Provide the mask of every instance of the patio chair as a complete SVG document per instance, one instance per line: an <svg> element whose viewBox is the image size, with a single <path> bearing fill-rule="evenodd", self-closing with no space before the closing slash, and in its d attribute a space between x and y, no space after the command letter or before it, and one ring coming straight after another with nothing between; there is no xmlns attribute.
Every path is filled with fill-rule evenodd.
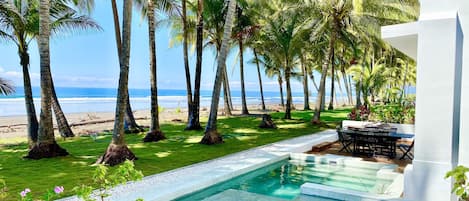
<svg viewBox="0 0 469 201"><path fill-rule="evenodd" d="M399 159L402 160L406 158L404 157L408 157L410 160L414 160L412 159L414 158L412 150L414 145L414 140L412 140L412 143L410 145L406 144L399 144L398 147L403 153L403 156Z"/></svg>
<svg viewBox="0 0 469 201"><path fill-rule="evenodd" d="M352 146L353 140L349 135L346 135L343 131L342 133L342 129L339 125L337 128L337 131L340 143L342 144L342 148L338 151L341 152L345 150L347 152L351 152L353 151L349 148L351 144Z"/></svg>

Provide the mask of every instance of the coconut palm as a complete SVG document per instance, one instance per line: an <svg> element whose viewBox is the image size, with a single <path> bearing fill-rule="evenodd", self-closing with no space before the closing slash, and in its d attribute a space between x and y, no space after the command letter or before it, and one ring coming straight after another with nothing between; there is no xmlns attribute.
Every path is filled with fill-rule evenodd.
<svg viewBox="0 0 469 201"><path fill-rule="evenodd" d="M150 52L150 71L151 93L151 121L150 130L147 134L143 140L145 142L149 142L162 140L166 138L160 128L159 119L158 102L157 79L157 72L156 51L155 28L155 6L153 0L144 1L145 6L143 6L146 10L148 24L148 28Z"/></svg>
<svg viewBox="0 0 469 201"><path fill-rule="evenodd" d="M52 82L50 70L50 50L49 46L50 28L50 0L40 0L39 9L39 29L38 44L40 57L41 87L41 107L40 120L38 132L38 139L31 147L26 158L35 159L47 158L59 156L64 156L68 155L68 152L57 144L55 140L52 119L51 103L52 97Z"/></svg>
<svg viewBox="0 0 469 201"><path fill-rule="evenodd" d="M39 34L39 20L38 9L39 1L35 0L22 1L14 0L16 1L0 0L0 38L3 38L16 44L22 68L24 93L28 120L28 134L30 141L34 142L37 138L38 120L37 122L35 108L33 100L31 84L29 72L29 45ZM73 32L86 29L101 29L95 22L85 15L81 15L74 9L61 0L55 0L51 2L51 30L53 34L58 34L64 32ZM73 134L58 101L54 88L52 88L52 104L60 132L63 137L68 137L73 136Z"/></svg>
<svg viewBox="0 0 469 201"><path fill-rule="evenodd" d="M223 139L217 130L217 120L218 106L221 87L221 83L225 71L226 73L226 60L228 52L228 45L232 31L233 21L235 11L236 7L236 0L230 0L228 3L228 7L225 21L224 26L223 37L221 43L220 54L218 55L217 70L212 97L211 107L209 117L205 131L204 137L202 139L200 143L209 145L223 143Z"/></svg>
<svg viewBox="0 0 469 201"><path fill-rule="evenodd" d="M8 81L2 78L0 78L0 95L6 95L13 94L15 91L15 89L13 85Z"/></svg>
<svg viewBox="0 0 469 201"><path fill-rule="evenodd" d="M233 29L234 33L233 34L238 43L239 51L239 59L241 91L242 110L242 114L246 115L249 114L246 99L245 81L244 76L244 53L246 40L251 37L252 37L253 33L257 28L257 26L254 26L251 18L254 17L249 15L249 9L252 9L247 2L239 1L237 8L237 21L235 26ZM264 107L263 109L265 109L265 105Z"/></svg>
<svg viewBox="0 0 469 201"><path fill-rule="evenodd" d="M264 33L266 38L270 39L272 44L267 44L270 48L269 52L275 52L276 57L280 57L282 61L283 73L286 85L287 96L284 119L291 119L292 101L292 92L290 79L294 71L295 66L294 61L299 54L301 49L301 41L303 21L301 21L300 14L294 10L286 10L279 14L273 18L266 18L266 27L264 27Z"/></svg>
<svg viewBox="0 0 469 201"><path fill-rule="evenodd" d="M358 65L352 66L349 70L349 72L357 83L359 81L356 79L361 79L361 89L360 89L363 94L363 98L365 105L370 106L370 101L369 96L370 98L371 93L381 91L386 85L390 80L389 77L390 77L388 73L387 74L384 62L379 64L375 64L373 67L369 66L364 66Z"/></svg>
<svg viewBox="0 0 469 201"><path fill-rule="evenodd" d="M168 0L163 1L143 0L137 0L136 2L142 13L142 16L147 18L148 24L149 43L150 57L150 72L151 94L151 121L150 130L142 141L146 142L150 142L159 141L167 138L161 130L159 120L158 101L157 78L157 74L156 41L155 36L156 22L155 13L157 9L163 12L168 12L170 13L174 11L178 12L176 2Z"/></svg>
<svg viewBox="0 0 469 201"><path fill-rule="evenodd" d="M198 130L202 129L200 122L200 92L201 80L203 47L203 43L204 37L203 38L204 22L203 14L204 6L204 0L198 0L196 13L197 13L196 38L196 62L194 86L194 94L190 103L188 119L188 124L185 129L188 130ZM185 55L187 55L187 44L189 40L189 33L187 15L186 10L184 10L185 19L186 20L183 26L183 32L184 47ZM187 72L187 66L186 68L186 83L188 80L190 84L190 78ZM188 88L188 92L190 91ZM183 6L184 9L186 8Z"/></svg>
<svg viewBox="0 0 469 201"><path fill-rule="evenodd" d="M206 44L203 46L211 46L215 48L217 57L221 54L221 48L223 37L225 18L227 10L227 6L224 0L205 0L203 12L204 16L204 27L206 34ZM229 116L233 113L231 111L233 107L231 99L231 90L230 90L228 74L226 68L224 68L223 77L223 86L224 102L225 108L224 106L225 115Z"/></svg>
<svg viewBox="0 0 469 201"><path fill-rule="evenodd" d="M133 113L130 102L130 96L128 96L126 102L127 105L124 118L126 133L138 133L143 131L143 128L137 124L134 116ZM118 56L120 59L121 50L122 48L121 37L119 21L119 16L116 3L116 0L111 0L111 6L113 14L113 19L114 27Z"/></svg>
<svg viewBox="0 0 469 201"><path fill-rule="evenodd" d="M284 95L283 88L283 77L282 68L281 68L279 63L282 63L279 61L277 61L273 59L266 53L265 54L261 56L259 61L263 64L265 69L265 73L267 77L272 78L277 77L278 87L279 85L280 101L280 106L285 107Z"/></svg>
<svg viewBox="0 0 469 201"><path fill-rule="evenodd" d="M124 121L125 111L127 106L126 101L128 97L128 78L129 72L130 50L131 18L132 20L132 0L124 0L123 7L122 47L120 55L120 73L117 99L113 135L112 140L104 155L97 160L97 163L106 164L113 166L121 163L127 160L134 160L137 158L127 146L125 142Z"/></svg>
<svg viewBox="0 0 469 201"><path fill-rule="evenodd" d="M312 121L314 123L319 123L321 108L323 108L324 103L326 78L329 70L329 65L331 65L331 79L332 77L331 86L331 100L329 105L329 109L333 108L334 85L335 71L335 50L338 41L342 39L347 40L350 35L346 28L351 25L350 18L353 8L351 1L341 0L334 0L332 1L320 1L317 7L322 15L314 29L313 36L316 40L327 40L329 44L327 48L328 52L324 58L324 61L322 67L321 79L314 114Z"/></svg>

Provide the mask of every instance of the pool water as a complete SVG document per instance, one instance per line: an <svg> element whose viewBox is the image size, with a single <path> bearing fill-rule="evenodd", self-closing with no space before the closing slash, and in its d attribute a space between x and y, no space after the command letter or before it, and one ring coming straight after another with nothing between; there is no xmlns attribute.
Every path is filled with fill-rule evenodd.
<svg viewBox="0 0 469 201"><path fill-rule="evenodd" d="M190 201L203 200L208 197L221 193L227 190L232 189L288 200L294 200L298 198L301 193L300 188L301 185L308 182L363 192L379 193L384 191L392 182L392 180L377 179L376 175L377 169L358 167L353 167L341 165L311 162L296 160L284 160L251 172L217 184L202 190L177 199L179 201ZM311 197L307 200L334 200L332 199L323 198L311 199Z"/></svg>

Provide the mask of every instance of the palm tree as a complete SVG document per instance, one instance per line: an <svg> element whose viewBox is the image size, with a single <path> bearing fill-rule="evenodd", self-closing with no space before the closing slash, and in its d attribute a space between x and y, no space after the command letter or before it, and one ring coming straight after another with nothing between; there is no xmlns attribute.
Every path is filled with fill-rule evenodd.
<svg viewBox="0 0 469 201"><path fill-rule="evenodd" d="M198 0L197 9L196 13L197 13L196 41L196 62L194 94L189 108L188 123L185 129L188 130L198 130L202 129L200 122L200 91L201 81L203 46L203 42L204 38L203 34L204 28L204 19L203 15L204 7L204 0ZM187 16L186 18L186 22L183 26L184 32L183 34L185 49L184 51L187 53L188 32L187 21ZM190 77L187 76L188 75L186 66L186 81L190 81ZM184 9L183 13L186 15L186 11Z"/></svg>
<svg viewBox="0 0 469 201"><path fill-rule="evenodd" d="M159 9L163 11L170 12L175 9L173 2L169 1L161 1L156 6L154 0L138 0L136 5L141 8L143 17L145 14L148 22L149 41L150 51L150 71L151 93L151 121L150 130L142 141L147 142L154 142L162 140L166 138L163 132L161 131L159 121L158 101L157 78L157 70L156 49L155 28L156 30L155 19L155 14L156 10L155 6Z"/></svg>
<svg viewBox="0 0 469 201"><path fill-rule="evenodd" d="M116 109L116 113L112 140L104 155L97 160L97 163L106 164L113 166L121 163L127 160L136 160L135 156L125 143L124 120L125 111L127 106L126 101L128 97L128 76L129 72L130 50L131 19L132 17L132 0L124 0L123 11L122 46L119 61L120 59L120 73Z"/></svg>
<svg viewBox="0 0 469 201"><path fill-rule="evenodd" d="M209 145L223 143L223 139L217 130L217 118L219 98L220 94L222 77L224 76L223 74L226 70L226 59L228 51L228 45L231 34L233 24L233 20L236 7L236 0L230 0L228 4L228 8L224 25L223 39L221 44L220 53L218 57L217 71L213 90L211 107L210 112L209 119L205 130L205 134L200 143Z"/></svg>
<svg viewBox="0 0 469 201"><path fill-rule="evenodd" d="M249 37L256 28L257 27L253 26L251 21L250 16L246 15L245 9L251 9L247 7L247 3L242 3L244 4L239 3L237 7L237 21L236 25L234 29L234 37L238 42L239 51L240 73L241 92L242 108L242 115L248 115L249 113L246 100L245 80L244 77L244 40ZM265 105L264 108L265 110Z"/></svg>
<svg viewBox="0 0 469 201"><path fill-rule="evenodd" d="M50 70L50 51L49 47L50 27L50 0L40 0L39 11L39 31L38 44L40 56L41 86L41 108L39 128L37 141L33 144L26 157L26 158L35 159L47 158L59 156L64 156L68 155L68 152L57 144L55 140L52 119L51 103L52 97L52 82Z"/></svg>
<svg viewBox="0 0 469 201"><path fill-rule="evenodd" d="M266 111L266 107L264 97L263 87L261 73L260 69L259 60L258 54L256 48L253 48L254 57L254 61L256 65L258 78L259 85L260 89L261 101L262 110Z"/></svg>
<svg viewBox="0 0 469 201"><path fill-rule="evenodd" d="M142 141L146 142L150 142L162 140L166 138L160 128L159 119L158 102L157 79L157 72L156 51L155 28L155 15L154 17L155 10L153 0L146 0L147 8L146 14L147 13L149 39L150 53L150 71L151 93L151 121L150 130Z"/></svg>
<svg viewBox="0 0 469 201"><path fill-rule="evenodd" d="M308 82L309 78L309 71L306 65L306 63L304 55L300 55L301 71L302 69L303 83L304 101L304 110L311 110L309 103L309 86Z"/></svg>
<svg viewBox="0 0 469 201"><path fill-rule="evenodd" d="M29 71L29 43L38 37L39 33L39 28L38 1L33 0L25 1L14 1L0 0L0 37L13 42L17 46L23 73L23 81L25 101L28 120L28 137L31 142L35 142L37 138L38 123L33 99ZM83 29L100 29L99 25L85 15L79 15L77 11L70 7L62 1L56 0L51 2L52 11L51 16L51 30L53 33L66 32L71 32ZM73 134L60 106L55 92L55 88L52 88L52 106L54 110L60 133L64 137L71 137Z"/></svg>
<svg viewBox="0 0 469 201"><path fill-rule="evenodd" d="M213 46L216 50L216 54L218 58L221 53L221 48L223 37L224 25L225 21L225 17L227 10L226 5L224 0L205 0L205 3L203 12L205 19L204 21L205 25L204 27L206 32L207 38L207 43L203 46ZM229 80L228 75L226 67L222 75L223 81L224 107L225 115L229 116L232 115L231 109L233 108L231 98L231 92L229 84Z"/></svg>
<svg viewBox="0 0 469 201"><path fill-rule="evenodd" d="M8 81L2 78L0 78L0 95L6 95L13 94L15 91L15 89L13 85Z"/></svg>
<svg viewBox="0 0 469 201"><path fill-rule="evenodd" d="M292 95L291 84L290 79L293 73L295 65L293 61L298 54L301 48L300 37L301 39L302 31L301 26L303 22L300 19L299 13L295 10L291 11L285 11L279 15L274 19L270 18L266 19L268 25L265 30L265 33L270 40L276 44L269 44L273 51L278 52L275 54L282 59L283 73L286 84L287 97L285 111L284 119L291 119L292 101Z"/></svg>
<svg viewBox="0 0 469 201"><path fill-rule="evenodd" d="M181 12L179 12L179 16L170 16L171 24L171 32L173 36L170 41L171 46L176 43L181 43L183 46L184 63L186 83L187 100L188 110L188 122L185 130L201 130L202 128L200 124L200 92L201 80L202 64L203 44L204 40L203 36L204 28L204 19L203 14L204 0L198 0L197 4L193 3L187 4L187 0L181 0L182 7ZM189 65L188 54L189 44L196 48L196 61L194 85L194 89L192 90L190 66ZM188 15L187 9L194 11L189 14L196 13L196 15Z"/></svg>
<svg viewBox="0 0 469 201"><path fill-rule="evenodd" d="M279 87L280 98L281 102L280 104L283 108L285 105L284 100L283 85L282 72L280 67L279 66L281 62L278 59L274 54L272 58L267 52L263 52L261 56L257 60L264 65L265 70L265 74L270 78L277 77L277 79ZM275 58L277 59L272 59Z"/></svg>
<svg viewBox="0 0 469 201"><path fill-rule="evenodd" d="M126 102L127 106L126 108L124 120L126 127L126 133L138 133L143 131L143 128L142 128L137 124L131 108L130 100L130 96L128 96ZM119 58L121 57L122 42L119 23L119 16L116 3L116 0L111 0L111 6L113 14L114 31L115 31L116 44Z"/></svg>
<svg viewBox="0 0 469 201"><path fill-rule="evenodd" d="M322 71L320 85L313 118L311 123L317 124L320 120L320 114L324 104L323 99L325 96L325 86L326 78L328 73L329 65L332 65L331 100L329 107L332 109L333 99L333 92L335 69L335 47L338 39L347 37L345 29L350 23L349 19L353 8L351 1L339 0L332 1L324 1L318 4L319 11L323 14L313 32L317 36L312 36L322 40L328 40L328 52L324 58L324 61L322 67ZM318 35L322 35L319 38Z"/></svg>

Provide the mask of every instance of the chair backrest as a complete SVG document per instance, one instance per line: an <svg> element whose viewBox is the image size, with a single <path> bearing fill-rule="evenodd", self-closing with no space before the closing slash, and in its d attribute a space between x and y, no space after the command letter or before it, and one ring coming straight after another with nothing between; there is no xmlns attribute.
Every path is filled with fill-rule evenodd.
<svg viewBox="0 0 469 201"><path fill-rule="evenodd" d="M399 124L389 123L390 126L396 128L397 128L397 133L408 134L415 134L415 126L411 124ZM345 128L350 126L355 127L364 127L368 125L375 124L375 122L363 121L357 121L347 120L343 120L342 123L342 128Z"/></svg>

